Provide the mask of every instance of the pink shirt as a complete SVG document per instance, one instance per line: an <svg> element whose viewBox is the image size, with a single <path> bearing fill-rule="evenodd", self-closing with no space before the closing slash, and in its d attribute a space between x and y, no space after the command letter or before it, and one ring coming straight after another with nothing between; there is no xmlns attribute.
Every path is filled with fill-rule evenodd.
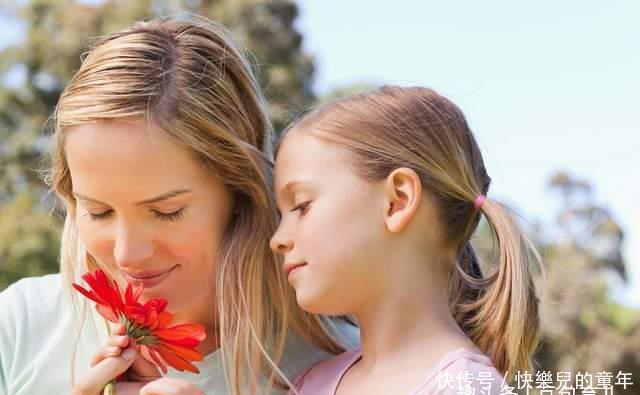
<svg viewBox="0 0 640 395"><path fill-rule="evenodd" d="M464 394L487 395L500 395L505 385L503 377L493 366L489 357L466 349L461 348L445 354L432 370L425 374L425 380L407 395L433 395ZM345 352L333 358L319 363L304 371L293 382L301 395L334 395L340 381L348 369L360 359L362 353L358 350ZM295 395L291 389L287 395Z"/></svg>

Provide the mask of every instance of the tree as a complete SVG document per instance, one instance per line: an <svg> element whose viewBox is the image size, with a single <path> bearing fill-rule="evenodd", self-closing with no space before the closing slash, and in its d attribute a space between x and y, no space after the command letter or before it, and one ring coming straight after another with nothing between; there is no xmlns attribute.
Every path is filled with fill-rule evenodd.
<svg viewBox="0 0 640 395"><path fill-rule="evenodd" d="M355 95L369 91L375 90L379 86L375 84L362 82L362 83L353 84L337 88L332 90L325 95L316 99L315 106L321 105L337 100L343 99L353 95Z"/></svg>
<svg viewBox="0 0 640 395"><path fill-rule="evenodd" d="M57 262L60 236L57 228L49 212L44 209L29 191L23 191L16 196L6 204L0 207L0 262L1 266L0 277L0 290L23 277L30 276L36 276L57 271L58 266Z"/></svg>
<svg viewBox="0 0 640 395"><path fill-rule="evenodd" d="M610 286L619 286L627 281L625 264L621 255L623 232L606 208L596 201L589 183L563 172L558 172L551 179L548 186L559 194L562 202L557 218L557 223L563 234L559 241L550 243L545 250L546 278L539 277L536 284L541 292L542 305L541 312L543 336L543 344L538 356L541 370L556 372L560 371L613 372L614 376L618 371L631 372L633 377L640 377L640 312L620 304L611 298Z"/></svg>

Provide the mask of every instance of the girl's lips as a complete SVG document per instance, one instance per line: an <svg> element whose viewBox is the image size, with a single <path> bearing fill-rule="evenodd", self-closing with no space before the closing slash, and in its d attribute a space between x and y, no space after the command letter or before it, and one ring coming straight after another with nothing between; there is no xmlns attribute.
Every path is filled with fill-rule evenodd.
<svg viewBox="0 0 640 395"><path fill-rule="evenodd" d="M295 271L300 268L307 265L306 261L302 263L285 263L283 267L284 270L287 274L290 281L291 277Z"/></svg>
<svg viewBox="0 0 640 395"><path fill-rule="evenodd" d="M135 284L142 284L145 289L152 288L158 285L164 281L173 271L179 265L175 265L168 270L162 272L152 273L142 273L134 275L125 272L124 274L128 282Z"/></svg>

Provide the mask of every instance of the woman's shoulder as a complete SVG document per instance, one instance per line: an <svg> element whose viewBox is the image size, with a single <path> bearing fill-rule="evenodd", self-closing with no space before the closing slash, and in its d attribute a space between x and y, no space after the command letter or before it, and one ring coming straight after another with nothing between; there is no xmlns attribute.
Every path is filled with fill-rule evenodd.
<svg viewBox="0 0 640 395"><path fill-rule="evenodd" d="M62 289L62 279L59 273L49 274L41 276L27 277L21 279L11 284L4 290L0 294L4 294L7 292L26 294L42 294L43 291L48 293L53 290L58 291Z"/></svg>
<svg viewBox="0 0 640 395"><path fill-rule="evenodd" d="M69 353L75 338L71 318L64 295L60 275L49 275L22 279L12 284L0 293L0 377L0 393L20 394L51 393L63 393L70 388L68 381Z"/></svg>
<svg viewBox="0 0 640 395"><path fill-rule="evenodd" d="M323 321L335 339L346 349L360 349L360 328L354 323L342 317L323 317Z"/></svg>
<svg viewBox="0 0 640 395"><path fill-rule="evenodd" d="M31 339L29 343L34 343L38 339L43 338L43 333L50 333L60 322L67 322L63 318L68 309L62 290L62 282L59 274L37 277L24 278L10 285L0 293L0 346L4 349L9 346L14 347L25 346L19 340L23 338Z"/></svg>
<svg viewBox="0 0 640 395"><path fill-rule="evenodd" d="M19 316L35 314L40 315L50 313L54 313L57 308L61 307L63 297L61 276L57 274L44 275L46 276L23 278L10 285L0 293L0 314L14 314Z"/></svg>
<svg viewBox="0 0 640 395"><path fill-rule="evenodd" d="M300 374L300 372L320 362L335 356L311 344L300 336L292 333L287 339L284 354L280 364L280 367L288 379L292 380ZM359 328L345 320L337 318L326 318L325 322L333 337L346 349L354 349L359 348Z"/></svg>

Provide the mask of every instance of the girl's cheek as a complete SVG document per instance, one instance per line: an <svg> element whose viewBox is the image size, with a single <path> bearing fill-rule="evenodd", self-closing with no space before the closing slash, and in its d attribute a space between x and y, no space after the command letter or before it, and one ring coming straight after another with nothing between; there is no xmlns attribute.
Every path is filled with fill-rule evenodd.
<svg viewBox="0 0 640 395"><path fill-rule="evenodd" d="M336 237L340 235L339 230L332 226L331 213L324 212L322 204L318 204L311 208L307 214L298 221L295 234L296 242L306 250L303 253L307 252L312 253L324 249L331 249L332 240Z"/></svg>

